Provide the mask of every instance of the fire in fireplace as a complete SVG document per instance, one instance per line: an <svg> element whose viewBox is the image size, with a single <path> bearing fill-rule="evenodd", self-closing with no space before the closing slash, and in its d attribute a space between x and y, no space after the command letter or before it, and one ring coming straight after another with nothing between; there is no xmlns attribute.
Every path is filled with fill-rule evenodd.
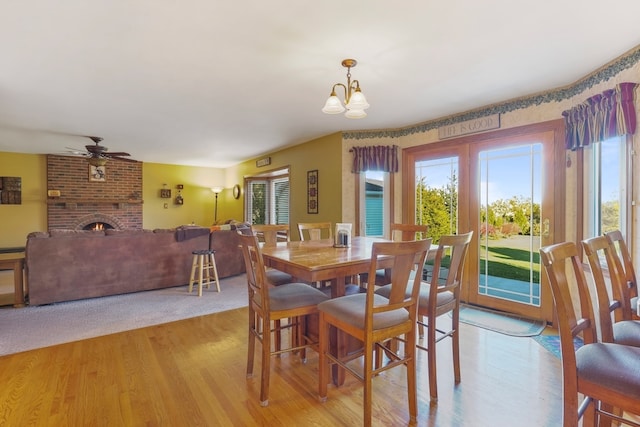
<svg viewBox="0 0 640 427"><path fill-rule="evenodd" d="M88 224L83 227L83 230L88 230L97 231L109 229L113 229L115 228L111 225L107 223L99 222L94 222Z"/></svg>

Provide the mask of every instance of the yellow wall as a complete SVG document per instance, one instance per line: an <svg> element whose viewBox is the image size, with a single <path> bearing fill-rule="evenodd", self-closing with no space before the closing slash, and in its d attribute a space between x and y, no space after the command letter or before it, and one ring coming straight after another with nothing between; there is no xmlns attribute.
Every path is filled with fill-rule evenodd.
<svg viewBox="0 0 640 427"><path fill-rule="evenodd" d="M209 226L213 224L214 220L215 197L210 187L224 185L224 169L219 169L150 163L143 163L143 227L147 229L162 228L171 228L181 225L196 223L196 225ZM181 192L184 202L183 206L173 203L178 193L177 184L183 184ZM172 191L170 199L160 197L160 190L164 188L163 184ZM218 219L224 217L226 211L218 199ZM227 188L224 192L231 192Z"/></svg>
<svg viewBox="0 0 640 427"><path fill-rule="evenodd" d="M0 176L22 177L22 205L0 205L0 248L15 247L23 247L26 242L26 237L29 232L36 231L46 231L46 157L42 155L12 153L0 152Z"/></svg>
<svg viewBox="0 0 640 427"><path fill-rule="evenodd" d="M337 133L312 140L303 144L294 146L268 155L271 159L271 165L260 168L256 167L256 159L249 160L227 170L227 185L231 187L237 182L242 186L244 178L289 166L290 170L290 226L295 229L297 222L320 222L328 221L334 223L342 221L342 133ZM307 214L307 172L311 170L318 170L318 214ZM225 203L228 203L233 219L243 220L243 197L235 201L229 192ZM293 232L292 239L297 240L297 233Z"/></svg>

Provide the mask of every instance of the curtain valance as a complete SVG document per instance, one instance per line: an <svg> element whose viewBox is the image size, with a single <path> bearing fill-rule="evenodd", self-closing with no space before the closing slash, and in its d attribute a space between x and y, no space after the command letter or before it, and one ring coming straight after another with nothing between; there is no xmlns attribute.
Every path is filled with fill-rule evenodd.
<svg viewBox="0 0 640 427"><path fill-rule="evenodd" d="M367 171L380 171L393 173L398 172L398 146L393 145L391 146L374 146L354 147L349 150L354 153L352 169L352 173L361 173Z"/></svg>
<svg viewBox="0 0 640 427"><path fill-rule="evenodd" d="M627 82L616 85L615 89L610 89L589 98L582 103L562 113L565 119L566 129L565 145L568 150L575 150L583 148L594 142L602 141L617 136L634 134L636 129L635 94L636 83Z"/></svg>

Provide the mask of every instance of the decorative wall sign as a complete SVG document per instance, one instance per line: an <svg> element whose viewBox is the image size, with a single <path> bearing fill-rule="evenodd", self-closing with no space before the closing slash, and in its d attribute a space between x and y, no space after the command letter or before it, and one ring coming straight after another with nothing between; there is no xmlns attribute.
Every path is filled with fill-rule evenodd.
<svg viewBox="0 0 640 427"><path fill-rule="evenodd" d="M476 133L500 128L500 114L494 114L489 116L479 117L474 119L439 127L438 132L439 139L446 139L468 134Z"/></svg>
<svg viewBox="0 0 640 427"><path fill-rule="evenodd" d="M105 182L106 180L106 166L99 166L89 165L89 181L100 182Z"/></svg>
<svg viewBox="0 0 640 427"><path fill-rule="evenodd" d="M171 198L171 189L161 189L160 192L160 197L163 198Z"/></svg>
<svg viewBox="0 0 640 427"><path fill-rule="evenodd" d="M271 164L271 160L270 157L266 157L256 161L256 167L261 167L266 166Z"/></svg>
<svg viewBox="0 0 640 427"><path fill-rule="evenodd" d="M318 170L313 170L307 172L307 181L308 193L307 197L308 201L308 214L318 214Z"/></svg>

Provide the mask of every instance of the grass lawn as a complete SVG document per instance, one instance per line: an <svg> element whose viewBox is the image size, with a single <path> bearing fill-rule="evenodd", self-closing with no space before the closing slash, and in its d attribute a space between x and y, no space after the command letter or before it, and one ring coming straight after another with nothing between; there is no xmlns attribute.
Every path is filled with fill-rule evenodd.
<svg viewBox="0 0 640 427"><path fill-rule="evenodd" d="M533 237L533 248L530 247L531 242L529 236L513 236L510 237L492 240L482 240L480 247L480 268L483 273L488 262L488 271L491 276L509 278L528 282L530 279L530 269L533 270L533 279L535 283L539 283L540 268L539 249L539 237Z"/></svg>

